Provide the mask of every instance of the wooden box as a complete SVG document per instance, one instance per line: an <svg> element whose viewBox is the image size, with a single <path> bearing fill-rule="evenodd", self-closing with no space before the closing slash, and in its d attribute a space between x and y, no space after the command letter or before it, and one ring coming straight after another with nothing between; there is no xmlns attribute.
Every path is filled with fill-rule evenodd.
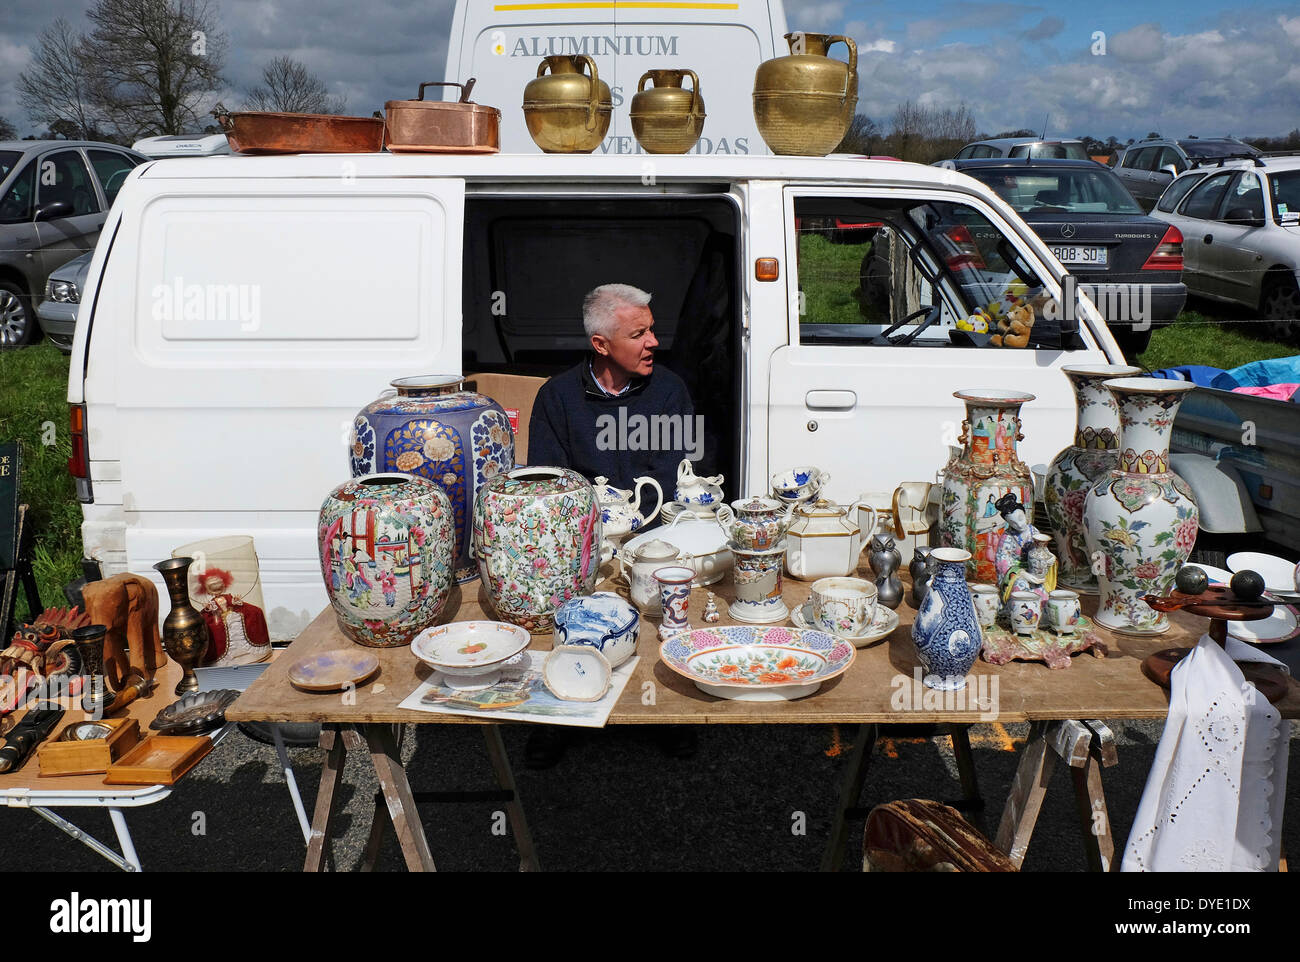
<svg viewBox="0 0 1300 962"><path fill-rule="evenodd" d="M43 742L36 748L41 777L52 776L105 773L113 763L136 745L140 738L139 722L135 717L113 719L103 719L101 723L112 727L113 731L103 738L71 741L56 740ZM65 726L59 738L71 728L83 723L79 721Z"/></svg>
<svg viewBox="0 0 1300 962"><path fill-rule="evenodd" d="M155 784L172 785L199 762L212 748L212 740L206 736L177 736L151 735L108 768L104 784L150 785Z"/></svg>

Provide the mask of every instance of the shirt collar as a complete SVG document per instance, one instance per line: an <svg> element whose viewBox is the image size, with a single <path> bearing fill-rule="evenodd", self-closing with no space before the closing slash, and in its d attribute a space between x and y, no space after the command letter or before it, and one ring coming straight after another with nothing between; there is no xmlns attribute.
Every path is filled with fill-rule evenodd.
<svg viewBox="0 0 1300 962"><path fill-rule="evenodd" d="M599 382L594 373L593 360L589 356L584 377L587 393L606 398L619 398L628 395L641 387L646 379L632 377L620 392L612 392L608 390Z"/></svg>

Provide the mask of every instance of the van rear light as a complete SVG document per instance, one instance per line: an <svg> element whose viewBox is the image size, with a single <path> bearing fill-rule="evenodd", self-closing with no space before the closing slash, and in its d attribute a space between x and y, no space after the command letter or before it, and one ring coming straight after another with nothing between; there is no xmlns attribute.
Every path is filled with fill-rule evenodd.
<svg viewBox="0 0 1300 962"><path fill-rule="evenodd" d="M89 469L89 458L86 431L85 405L75 404L70 406L71 445L72 453L68 461L68 470L74 479L78 500L83 503L93 503L93 497Z"/></svg>
<svg viewBox="0 0 1300 962"><path fill-rule="evenodd" d="M979 248L969 230L961 225L946 229L943 234L957 249L956 253L950 255L947 259L947 267L954 273L970 268L984 270L986 266Z"/></svg>
<svg viewBox="0 0 1300 962"><path fill-rule="evenodd" d="M1184 267L1183 250L1183 235L1176 227L1170 226L1155 249L1142 266L1143 270L1183 271Z"/></svg>

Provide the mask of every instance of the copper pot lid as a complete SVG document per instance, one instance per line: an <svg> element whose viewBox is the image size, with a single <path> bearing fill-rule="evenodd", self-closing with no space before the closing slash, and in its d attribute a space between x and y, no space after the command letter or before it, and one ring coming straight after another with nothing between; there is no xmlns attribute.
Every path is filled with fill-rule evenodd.
<svg viewBox="0 0 1300 962"><path fill-rule="evenodd" d="M395 108L426 110L453 110L459 112L472 112L479 111L501 113L497 108L473 103L468 98L477 78L471 78L464 84L453 82L426 82L419 85L417 100L394 100L385 102L385 110L391 110ZM424 90L430 86L453 86L461 88L460 98L456 101L424 101Z"/></svg>

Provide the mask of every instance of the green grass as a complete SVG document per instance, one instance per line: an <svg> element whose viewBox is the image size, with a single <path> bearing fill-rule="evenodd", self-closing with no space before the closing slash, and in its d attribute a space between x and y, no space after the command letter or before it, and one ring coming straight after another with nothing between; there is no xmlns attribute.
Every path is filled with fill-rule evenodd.
<svg viewBox="0 0 1300 962"><path fill-rule="evenodd" d="M864 314L859 305L860 272L862 260L870 248L870 244L834 244L824 236L804 230L800 235L799 246L801 288L806 299L803 309L802 323L811 324L852 323L880 323L882 319Z"/></svg>
<svg viewBox="0 0 1300 962"><path fill-rule="evenodd" d="M28 520L35 534L33 563L42 602L47 606L67 604L62 591L63 585L79 576L82 551L80 531L81 511L66 464L71 452L67 400L68 358L47 341L25 349L0 352L0 440L18 440L22 447L21 500L29 505ZM16 605L20 615L26 612L25 601Z"/></svg>
<svg viewBox="0 0 1300 962"><path fill-rule="evenodd" d="M1184 310L1173 324L1153 331L1149 348L1137 357L1137 363L1148 371L1182 365L1206 365L1227 370L1254 361L1300 354L1300 345L1269 340L1258 332L1263 325L1252 324L1246 319L1234 316L1210 316L1200 312L1201 303L1196 303L1191 310ZM1231 308L1224 307L1222 313L1235 315Z"/></svg>

